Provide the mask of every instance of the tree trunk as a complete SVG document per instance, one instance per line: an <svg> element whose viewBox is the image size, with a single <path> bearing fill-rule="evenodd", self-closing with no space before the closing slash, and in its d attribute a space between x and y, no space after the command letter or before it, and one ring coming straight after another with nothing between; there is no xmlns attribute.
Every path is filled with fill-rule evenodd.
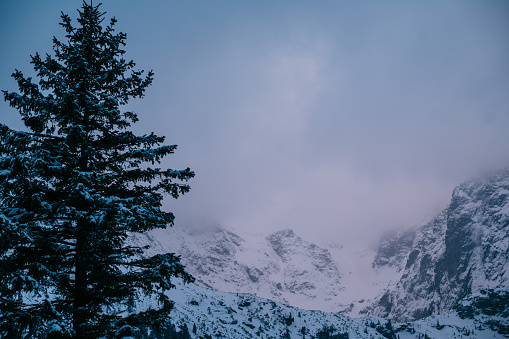
<svg viewBox="0 0 509 339"><path fill-rule="evenodd" d="M77 339L86 338L86 322L87 318L86 314L87 310L87 279L86 250L87 234L83 224L78 222L77 227L75 267L75 284L73 318L73 328Z"/></svg>

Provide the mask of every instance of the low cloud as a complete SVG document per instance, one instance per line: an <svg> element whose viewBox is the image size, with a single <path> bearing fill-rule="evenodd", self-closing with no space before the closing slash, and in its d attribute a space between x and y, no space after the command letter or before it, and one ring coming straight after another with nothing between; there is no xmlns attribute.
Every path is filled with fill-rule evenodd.
<svg viewBox="0 0 509 339"><path fill-rule="evenodd" d="M154 69L156 78L145 99L135 101L127 107L139 113L140 121L135 130L141 133L152 131L167 136L168 143L179 145L178 151L163 164L173 168L191 167L198 174L191 182L192 192L177 200L167 199L164 207L175 212L179 225L222 225L242 231L266 233L289 227L308 237L335 239L375 238L388 229L415 226L445 207L455 185L484 169L509 166L509 95L509 6L504 2L494 2L491 6L461 1L414 3L389 2L325 3L320 6L297 2L213 2L196 4L173 1L153 1L149 5L112 0L103 5L107 17L115 15L119 21L119 28L128 33L126 50L142 69ZM24 0L1 5L3 40L0 89L15 90L13 80L7 77L14 69L29 69L28 53L50 51L51 35L59 33L57 22L60 9L73 15L82 2L48 3L42 12ZM17 113L5 107L1 121L16 125ZM26 22L27 31L10 29L18 22ZM47 49L41 49L40 40L46 41Z"/></svg>

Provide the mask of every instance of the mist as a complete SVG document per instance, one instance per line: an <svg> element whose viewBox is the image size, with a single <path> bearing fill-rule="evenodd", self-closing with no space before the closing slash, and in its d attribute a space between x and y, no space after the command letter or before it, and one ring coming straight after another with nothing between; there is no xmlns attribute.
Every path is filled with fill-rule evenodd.
<svg viewBox="0 0 509 339"><path fill-rule="evenodd" d="M165 199L165 209L175 212L177 225L206 227L219 225L242 232L267 233L291 227L301 236L313 239L333 239L339 242L355 239L375 239L388 230L418 226L446 207L454 187L463 181L487 170L506 167L509 163L509 3L502 1L430 1L419 3L396 1L339 2L269 1L246 2L224 1L202 2L158 1L147 2L111 0L101 6L107 20L114 15L118 20L117 30L127 33L126 57L135 61L140 69L155 70L155 79L144 100L135 100L126 107L137 112L141 121L134 127L137 133L155 132L167 136L167 144L179 144L177 152L162 164L177 169L189 167L197 173L191 182L191 192L177 200ZM82 1L54 1L43 3L22 0L0 3L0 90L17 91L16 84L10 75L16 68L31 75L30 54L51 52L51 36L62 37L64 32L58 24L61 10L75 18ZM22 129L18 113L5 103L0 108L0 121L14 128Z"/></svg>

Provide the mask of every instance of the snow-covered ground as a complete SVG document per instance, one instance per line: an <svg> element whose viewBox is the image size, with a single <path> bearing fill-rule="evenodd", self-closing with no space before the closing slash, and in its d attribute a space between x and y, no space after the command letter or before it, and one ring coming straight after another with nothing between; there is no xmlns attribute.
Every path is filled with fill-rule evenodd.
<svg viewBox="0 0 509 339"><path fill-rule="evenodd" d="M194 284L182 286L179 282L177 288L169 293L170 298L175 301L175 308L172 314L172 322L178 327L182 327L185 323L193 338L198 338L207 334L213 337L232 338L281 338L288 334L292 338L309 338L326 327L333 328L332 334L348 334L349 339L362 338L391 338L390 333L395 334L394 338L424 338L425 333L431 338L508 338L493 330L485 323L486 319L479 317L472 319L462 319L454 312L443 315L430 317L413 323L391 324L386 320L374 317L353 319L343 315L320 311L304 310L247 294L226 293L200 287ZM196 327L196 333L192 333L192 327Z"/></svg>
<svg viewBox="0 0 509 339"><path fill-rule="evenodd" d="M382 270L373 267L376 251L369 247L362 248L362 245L356 244L346 244L339 246L330 246L329 250L333 259L337 264L339 271L344 273L341 283L344 289L338 296L337 302L345 306L341 311L345 315L353 317L359 317L359 312L372 300L385 290L389 286L399 280L401 273L397 267L386 267Z"/></svg>

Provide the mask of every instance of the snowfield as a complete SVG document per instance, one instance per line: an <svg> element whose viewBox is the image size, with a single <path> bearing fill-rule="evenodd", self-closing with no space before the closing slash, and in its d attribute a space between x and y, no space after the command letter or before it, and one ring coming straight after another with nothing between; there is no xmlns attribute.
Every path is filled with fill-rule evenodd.
<svg viewBox="0 0 509 339"><path fill-rule="evenodd" d="M332 329L331 334L345 334L344 338L424 338L425 334L432 338L505 338L509 336L498 333L498 327L485 324L492 318L477 316L472 319L461 319L456 312L430 317L415 322L392 324L384 319L372 317L355 319L343 315L315 310L304 310L247 294L226 293L208 289L193 284L187 285L177 284L177 288L167 295L176 302L171 315L173 323L178 327L186 326L189 330L192 338L200 338L207 334L215 338L289 338L309 338L325 328ZM196 333L191 332L196 326Z"/></svg>

